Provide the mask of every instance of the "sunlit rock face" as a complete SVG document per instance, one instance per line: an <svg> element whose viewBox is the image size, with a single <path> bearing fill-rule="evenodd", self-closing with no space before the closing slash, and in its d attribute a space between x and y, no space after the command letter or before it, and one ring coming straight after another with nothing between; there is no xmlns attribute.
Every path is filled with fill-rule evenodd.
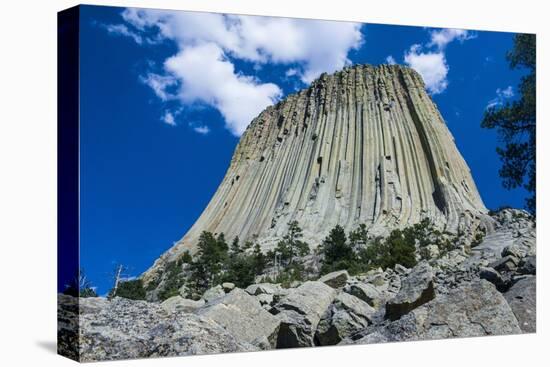
<svg viewBox="0 0 550 367"><path fill-rule="evenodd" d="M335 225L340 224L348 231L364 223L373 235L384 235L393 229L408 226L428 217L440 228L451 232L466 231L486 222L486 211L470 172L436 106L427 93L421 76L410 68L397 65L356 65L331 75L323 74L307 88L264 110L250 124L237 146L225 177L205 210L187 234L157 261L145 275L144 279L164 262L173 260L188 248L193 253L200 232L224 233L228 241L237 235L242 240L256 238L264 250L271 249L286 232L289 220L297 220L311 247L315 248Z"/></svg>

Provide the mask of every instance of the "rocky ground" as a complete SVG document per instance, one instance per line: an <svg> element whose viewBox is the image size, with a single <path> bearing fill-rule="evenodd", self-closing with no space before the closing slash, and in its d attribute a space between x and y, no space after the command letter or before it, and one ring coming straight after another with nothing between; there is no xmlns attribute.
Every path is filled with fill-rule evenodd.
<svg viewBox="0 0 550 367"><path fill-rule="evenodd" d="M536 260L534 223L523 211L503 210L495 215L495 229L477 247L456 249L440 257L421 262L411 269L398 265L391 269L376 269L358 276L349 276L346 270L330 273L315 281L308 281L286 289L277 284L255 284L241 290L229 282L208 290L198 302L176 296L159 303L124 299L86 298L77 299L64 295L59 295L59 349L61 353L82 361L216 353L330 345L342 345L492 335L530 333L536 331ZM71 348L78 340L81 346L78 352ZM75 322L80 309L80 324Z"/></svg>

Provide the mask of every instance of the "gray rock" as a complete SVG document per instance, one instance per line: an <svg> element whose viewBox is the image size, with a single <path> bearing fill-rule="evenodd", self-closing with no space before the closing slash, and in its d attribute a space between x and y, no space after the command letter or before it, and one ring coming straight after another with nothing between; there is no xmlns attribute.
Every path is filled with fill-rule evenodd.
<svg viewBox="0 0 550 367"><path fill-rule="evenodd" d="M161 303L161 307L168 313L180 312L191 313L195 311L201 307L205 305L205 301L203 299L196 301L184 298L180 296L174 296L167 299Z"/></svg>
<svg viewBox="0 0 550 367"><path fill-rule="evenodd" d="M225 296L226 293L221 285L217 285L209 289L203 294L202 299L206 301L207 302L211 302L221 297Z"/></svg>
<svg viewBox="0 0 550 367"><path fill-rule="evenodd" d="M193 314L167 313L160 304L143 301L137 301L116 297L110 302L104 299L81 298L79 302L81 306L81 312L79 316L79 327L73 341L79 340L80 345L73 358L83 362L140 358L252 351L259 349L237 338L215 322ZM78 308L73 307L76 301L66 298L60 298L59 311L63 319L78 314ZM72 336L62 323L60 333L63 339L59 345L60 353L64 353L65 341Z"/></svg>
<svg viewBox="0 0 550 367"><path fill-rule="evenodd" d="M263 306L266 305L270 306L272 305L274 301L274 297L273 294L260 294L256 296L256 299L261 303L259 304Z"/></svg>
<svg viewBox="0 0 550 367"><path fill-rule="evenodd" d="M365 302L356 297L346 293L342 292L336 298L334 302L323 317L318 326L316 334L317 339L320 345L335 345L345 338L358 331L368 326L376 310L370 306Z"/></svg>
<svg viewBox="0 0 550 367"><path fill-rule="evenodd" d="M394 271L399 274L402 275L406 274L409 270L409 269L400 264L396 264L394 267Z"/></svg>
<svg viewBox="0 0 550 367"><path fill-rule="evenodd" d="M386 305L386 318L392 320L396 320L406 313L431 300L435 297L434 285L433 281L434 275L432 268L427 262L422 262L413 268L406 278L402 281L401 288L396 297L389 301Z"/></svg>
<svg viewBox="0 0 550 367"><path fill-rule="evenodd" d="M536 277L531 276L520 280L511 287L504 295L504 296L511 308L519 323L521 330L527 333L532 333L536 332Z"/></svg>
<svg viewBox="0 0 550 367"><path fill-rule="evenodd" d="M343 340L341 344L357 344L416 340L437 339L455 337L468 337L490 335L496 335L517 334L521 332L517 319L501 293L490 283L484 280L479 280L471 283L464 283L446 295L440 294L433 300L404 315L398 320L385 324L371 326L347 339Z"/></svg>
<svg viewBox="0 0 550 367"><path fill-rule="evenodd" d="M179 288L178 293L181 297L185 298L189 296L189 292L190 292L187 286L185 285L183 285Z"/></svg>
<svg viewBox="0 0 550 367"><path fill-rule="evenodd" d="M223 290L227 293L231 292L234 288L235 290L235 284L230 282L225 282L221 284L223 285L222 286Z"/></svg>
<svg viewBox="0 0 550 367"><path fill-rule="evenodd" d="M514 271L516 270L519 263L519 261L516 257L509 255L506 256L489 264L489 266L499 271Z"/></svg>
<svg viewBox="0 0 550 367"><path fill-rule="evenodd" d="M493 268L489 267L480 267L479 272L479 277L488 281L494 284L497 288L498 289L502 291L507 288L507 283L498 271Z"/></svg>
<svg viewBox="0 0 550 367"><path fill-rule="evenodd" d="M349 276L348 272L345 270L340 270L342 271L337 271L329 273L323 276L318 280L328 285L333 288L337 289L341 288L345 286L348 280Z"/></svg>
<svg viewBox="0 0 550 367"><path fill-rule="evenodd" d="M209 303L203 308L198 310L197 314L206 318L214 321L222 326L239 340L261 347L266 347L266 342L270 347L275 347L280 323L279 319L274 316L261 307L260 303L252 296L240 289L236 288L228 294Z"/></svg>
<svg viewBox="0 0 550 367"><path fill-rule="evenodd" d="M536 273L536 256L530 256L523 258L520 262L519 267L517 271L521 274L528 274L535 275Z"/></svg>
<svg viewBox="0 0 550 367"><path fill-rule="evenodd" d="M273 307L272 311L281 321L281 326L279 332L277 343L277 348L284 348L314 346L314 335L319 322L334 299L336 292L334 289L321 282L315 281L308 281L297 288L290 291L288 295L284 297Z"/></svg>
<svg viewBox="0 0 550 367"><path fill-rule="evenodd" d="M524 255L523 251L520 248L517 244L512 244L507 246L502 250L501 255L503 258L507 256L512 256L519 259L523 257Z"/></svg>
<svg viewBox="0 0 550 367"><path fill-rule="evenodd" d="M259 284L255 284L248 286L245 290L248 294L258 296L256 295L265 294L269 294L273 295L282 292L282 288L279 284L265 283L261 283Z"/></svg>
<svg viewBox="0 0 550 367"><path fill-rule="evenodd" d="M383 298L382 294L377 288L370 284L360 283L356 283L347 286L344 288L344 292L348 293L362 300L368 304L373 307L379 307Z"/></svg>

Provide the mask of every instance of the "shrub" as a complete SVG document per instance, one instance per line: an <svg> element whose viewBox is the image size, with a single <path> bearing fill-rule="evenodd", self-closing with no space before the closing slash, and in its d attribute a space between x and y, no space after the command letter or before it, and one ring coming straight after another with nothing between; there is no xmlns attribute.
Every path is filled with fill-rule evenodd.
<svg viewBox="0 0 550 367"><path fill-rule="evenodd" d="M288 223L289 227L288 232L283 238L277 245L275 249L275 254L278 254L283 266L286 266L292 263L295 257L299 256L303 256L307 255L310 251L309 245L305 242L301 240L302 236L303 236L302 231L297 221L292 221Z"/></svg>
<svg viewBox="0 0 550 367"><path fill-rule="evenodd" d="M349 271L358 270L358 259L351 245L348 243L344 228L338 225L332 229L327 237L323 241L320 248L320 252L324 255L323 263L321 269L321 273L324 274L338 270L347 270Z"/></svg>
<svg viewBox="0 0 550 367"><path fill-rule="evenodd" d="M110 297L115 296L126 298L134 300L144 300L146 295L145 289L144 289L142 279L134 279L136 280L123 281L119 282L116 292L115 293L113 289L110 293Z"/></svg>
<svg viewBox="0 0 550 367"><path fill-rule="evenodd" d="M184 283L185 283L185 279L182 274L182 268L178 261L174 261L166 264L165 269L164 281L163 286L158 295L158 296L161 301L167 299L171 297L179 294L179 290Z"/></svg>

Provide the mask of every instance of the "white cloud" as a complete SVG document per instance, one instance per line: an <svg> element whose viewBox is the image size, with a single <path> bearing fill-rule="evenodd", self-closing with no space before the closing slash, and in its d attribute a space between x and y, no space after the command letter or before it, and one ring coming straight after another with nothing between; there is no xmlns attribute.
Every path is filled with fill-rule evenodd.
<svg viewBox="0 0 550 367"><path fill-rule="evenodd" d="M486 109L488 109L503 105L506 99L510 99L511 98L515 95L512 86L507 86L509 87L503 88L505 89L497 88L496 93L496 97L488 102Z"/></svg>
<svg viewBox="0 0 550 367"><path fill-rule="evenodd" d="M139 34L135 32L130 30L126 25L122 24L108 24L102 26L111 34L123 36L132 38L136 43L141 45L143 43L143 39Z"/></svg>
<svg viewBox="0 0 550 367"><path fill-rule="evenodd" d="M395 65L396 63L396 61L392 55L390 55L386 57L386 60L385 58L387 64L391 65Z"/></svg>
<svg viewBox="0 0 550 367"><path fill-rule="evenodd" d="M442 29L440 30L435 30L430 33L431 39L427 46L436 46L440 50L444 49L451 41L457 40L460 42L465 42L463 41L476 37L473 33L466 30L456 29Z"/></svg>
<svg viewBox="0 0 550 367"><path fill-rule="evenodd" d="M200 45L187 47L165 61L165 70L180 81L179 99L184 103L190 104L196 102L205 103L219 110L226 122L226 127L234 134L238 136L242 134L252 119L262 110L269 105L273 104L281 95L281 90L277 85L270 83L261 83L253 78L235 73L234 65L226 59L220 47L213 43L206 43Z"/></svg>
<svg viewBox="0 0 550 367"><path fill-rule="evenodd" d="M211 13L183 12L139 9L130 8L123 11L123 18L135 28L143 30L151 28L157 29L164 38L176 41L182 47L204 43L213 42L233 57L257 63L291 63L298 62L304 64L301 77L304 82L310 82L324 72L331 72L341 69L350 62L346 55L352 49L356 49L362 44L361 24L357 23L270 17L227 15Z"/></svg>
<svg viewBox="0 0 550 367"><path fill-rule="evenodd" d="M434 52L423 52L421 46L415 43L409 50L405 52L404 59L407 64L418 72L422 77L429 93L434 94L442 93L448 86L447 75L449 70L444 53L440 51Z"/></svg>
<svg viewBox="0 0 550 367"><path fill-rule="evenodd" d="M358 48L362 44L361 24L357 23L266 17L227 15L206 13L136 9L130 8L121 13L125 22L120 30L140 44L146 39L157 41L162 39L174 41L178 47L178 53L167 59L164 64L164 73L151 73L142 78L143 82L150 86L162 101L172 100L177 96L183 104L203 103L218 109L225 119L226 126L234 135L240 135L253 118L266 107L281 97L281 89L273 83L265 83L236 71L232 59L238 59L253 63L256 72L266 63L285 64L299 64L287 71L287 76L298 76L302 82L309 83L324 72L334 72L351 63L347 56L350 50ZM142 38L135 38L130 35L135 34Z"/></svg>
<svg viewBox="0 0 550 367"><path fill-rule="evenodd" d="M177 79L172 76L168 75L161 75L153 73L150 73L145 76L140 77L141 81L149 86L162 101L166 101L174 99L175 97L172 93L167 90L171 87L175 87L178 83Z"/></svg>
<svg viewBox="0 0 550 367"><path fill-rule="evenodd" d="M299 72L300 71L296 68L288 68L290 69L286 70L285 75L287 77L291 77L297 75Z"/></svg>
<svg viewBox="0 0 550 367"><path fill-rule="evenodd" d="M423 77L428 92L433 95L441 93L446 89L449 83L447 77L449 71L449 67L445 53L445 49L448 44L454 41L458 41L461 43L465 41L476 37L475 34L469 31L457 29L441 29L439 30L434 30L430 32L430 41L423 46L419 44L413 44L405 53L404 57L405 63L417 71Z"/></svg>
<svg viewBox="0 0 550 367"><path fill-rule="evenodd" d="M510 98L514 96L513 86L508 86L507 88L503 89L497 89L496 93L504 98Z"/></svg>
<svg viewBox="0 0 550 367"><path fill-rule="evenodd" d="M210 132L210 128L209 127L205 125L200 125L202 126L192 126L192 129L196 132L202 135L206 135Z"/></svg>
<svg viewBox="0 0 550 367"><path fill-rule="evenodd" d="M165 123L172 126L176 126L176 124L174 114L169 111L166 111L162 117L161 120Z"/></svg>

